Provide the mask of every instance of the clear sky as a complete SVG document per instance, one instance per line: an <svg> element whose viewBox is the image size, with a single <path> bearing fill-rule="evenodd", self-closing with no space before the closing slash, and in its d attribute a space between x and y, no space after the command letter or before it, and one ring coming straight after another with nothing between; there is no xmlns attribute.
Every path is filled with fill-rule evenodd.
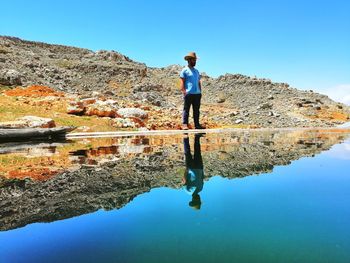
<svg viewBox="0 0 350 263"><path fill-rule="evenodd" d="M273 81L286 82L299 89L310 89L330 95L335 99L350 103L350 0L243 0L239 1L219 0L212 1L206 0L116 0L82 1L78 0L44 1L12 0L1 2L0 35L9 35L31 40L82 47L95 50L105 49L118 51L137 61L145 63L149 66L161 67L173 64L186 64L182 57L190 51L196 51L200 58L196 68L214 77L227 73L237 73L264 78L269 78Z"/></svg>

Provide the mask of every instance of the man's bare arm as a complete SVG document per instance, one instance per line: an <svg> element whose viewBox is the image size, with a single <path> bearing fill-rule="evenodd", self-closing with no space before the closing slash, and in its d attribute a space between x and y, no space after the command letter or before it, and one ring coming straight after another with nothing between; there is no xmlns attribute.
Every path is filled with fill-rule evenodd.
<svg viewBox="0 0 350 263"><path fill-rule="evenodd" d="M185 83L185 79L184 78L180 78L180 84L181 92L184 94L182 95L186 95Z"/></svg>

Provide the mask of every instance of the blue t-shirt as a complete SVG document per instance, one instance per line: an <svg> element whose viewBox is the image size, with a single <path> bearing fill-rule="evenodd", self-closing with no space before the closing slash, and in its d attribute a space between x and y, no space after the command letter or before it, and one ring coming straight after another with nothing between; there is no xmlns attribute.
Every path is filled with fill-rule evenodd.
<svg viewBox="0 0 350 263"><path fill-rule="evenodd" d="M200 91L199 85L200 75L198 70L194 68L192 68L192 69L187 66L188 67L183 68L180 74L180 78L184 78L185 80L185 84L186 94L201 94L201 89Z"/></svg>
<svg viewBox="0 0 350 263"><path fill-rule="evenodd" d="M204 183L203 180L204 175L203 173L203 169L190 169L189 167L186 177L186 184L184 188L185 189L187 193L191 194L195 193L198 194L203 188Z"/></svg>

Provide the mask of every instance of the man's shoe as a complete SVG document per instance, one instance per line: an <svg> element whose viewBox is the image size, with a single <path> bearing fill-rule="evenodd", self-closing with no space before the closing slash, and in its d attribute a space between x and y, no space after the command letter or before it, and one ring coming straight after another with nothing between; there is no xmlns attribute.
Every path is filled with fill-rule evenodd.
<svg viewBox="0 0 350 263"><path fill-rule="evenodd" d="M195 125L195 129L207 129L205 127L201 125L197 125L196 127Z"/></svg>
<svg viewBox="0 0 350 263"><path fill-rule="evenodd" d="M182 129L183 130L188 130L189 128L187 124L183 124Z"/></svg>

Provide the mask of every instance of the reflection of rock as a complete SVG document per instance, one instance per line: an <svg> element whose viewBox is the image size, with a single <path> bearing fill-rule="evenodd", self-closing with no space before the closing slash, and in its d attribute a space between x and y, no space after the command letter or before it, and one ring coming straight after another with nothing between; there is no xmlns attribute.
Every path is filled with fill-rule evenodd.
<svg viewBox="0 0 350 263"><path fill-rule="evenodd" d="M145 154L150 152L150 145L137 144L139 145L116 145L105 147L100 147L93 149L85 150L81 150L70 152L69 160L74 164L80 164L97 165L102 163L111 162L115 161L116 158L120 158L128 155Z"/></svg>
<svg viewBox="0 0 350 263"><path fill-rule="evenodd" d="M62 142L53 143L39 142L41 141L24 143L15 142L1 143L0 146L0 161L2 160L0 167L0 177L8 178L10 180L14 180L18 179L23 180L27 178L36 181L48 180L57 174L64 172L65 158L60 155L60 150L57 151L57 147L63 147L67 142L63 139ZM60 160L60 163L55 165L55 160ZM8 161L9 165L5 165ZM4 165L4 160L6 160Z"/></svg>
<svg viewBox="0 0 350 263"><path fill-rule="evenodd" d="M0 230L14 229L35 222L49 222L96 211L102 208L108 210L122 207L128 203L136 196L157 187L180 187L184 165L182 157L182 144L174 144L170 138L152 137L148 138L139 138L134 141L136 147L130 147L121 145L77 152L74 158L98 156L103 153L111 154L133 153L132 158L115 158L111 161L97 167L89 167L89 164L96 165L98 160L90 158L86 166L79 170L62 173L44 182L37 182L29 180L19 181L0 180ZM204 165L206 180L212 176L218 175L230 178L234 178L269 172L277 165L286 165L304 156L312 156L330 148L333 144L338 143L344 139L346 135L341 134L319 133L313 132L256 132L212 135L208 134L205 138L201 138L202 142ZM157 139L164 147L155 148L152 152L148 150Z"/></svg>
<svg viewBox="0 0 350 263"><path fill-rule="evenodd" d="M17 143L11 142L9 143L2 143L0 146L0 154L14 153L29 156L34 156L29 153L33 153L35 157L36 156L47 156L46 153L49 155L56 154L56 147L64 145L64 143L52 143L32 142L27 144L25 143ZM39 154L37 153L42 153L45 155Z"/></svg>
<svg viewBox="0 0 350 263"><path fill-rule="evenodd" d="M146 145L132 145L130 146L126 145L122 145L124 146L119 146L119 152L122 154L126 154L133 153L131 154L140 153L144 153L146 148L150 147Z"/></svg>
<svg viewBox="0 0 350 263"><path fill-rule="evenodd" d="M24 169L19 171L15 170L16 171L10 171L8 176L11 178L21 179L32 178L36 180L37 181L44 181L48 180L57 174L61 172L62 171L58 169L42 168L31 168L29 169Z"/></svg>
<svg viewBox="0 0 350 263"><path fill-rule="evenodd" d="M56 148L54 147L49 147L45 148L32 148L28 149L28 152L24 155L27 157L47 157L52 156L59 153L56 153Z"/></svg>

